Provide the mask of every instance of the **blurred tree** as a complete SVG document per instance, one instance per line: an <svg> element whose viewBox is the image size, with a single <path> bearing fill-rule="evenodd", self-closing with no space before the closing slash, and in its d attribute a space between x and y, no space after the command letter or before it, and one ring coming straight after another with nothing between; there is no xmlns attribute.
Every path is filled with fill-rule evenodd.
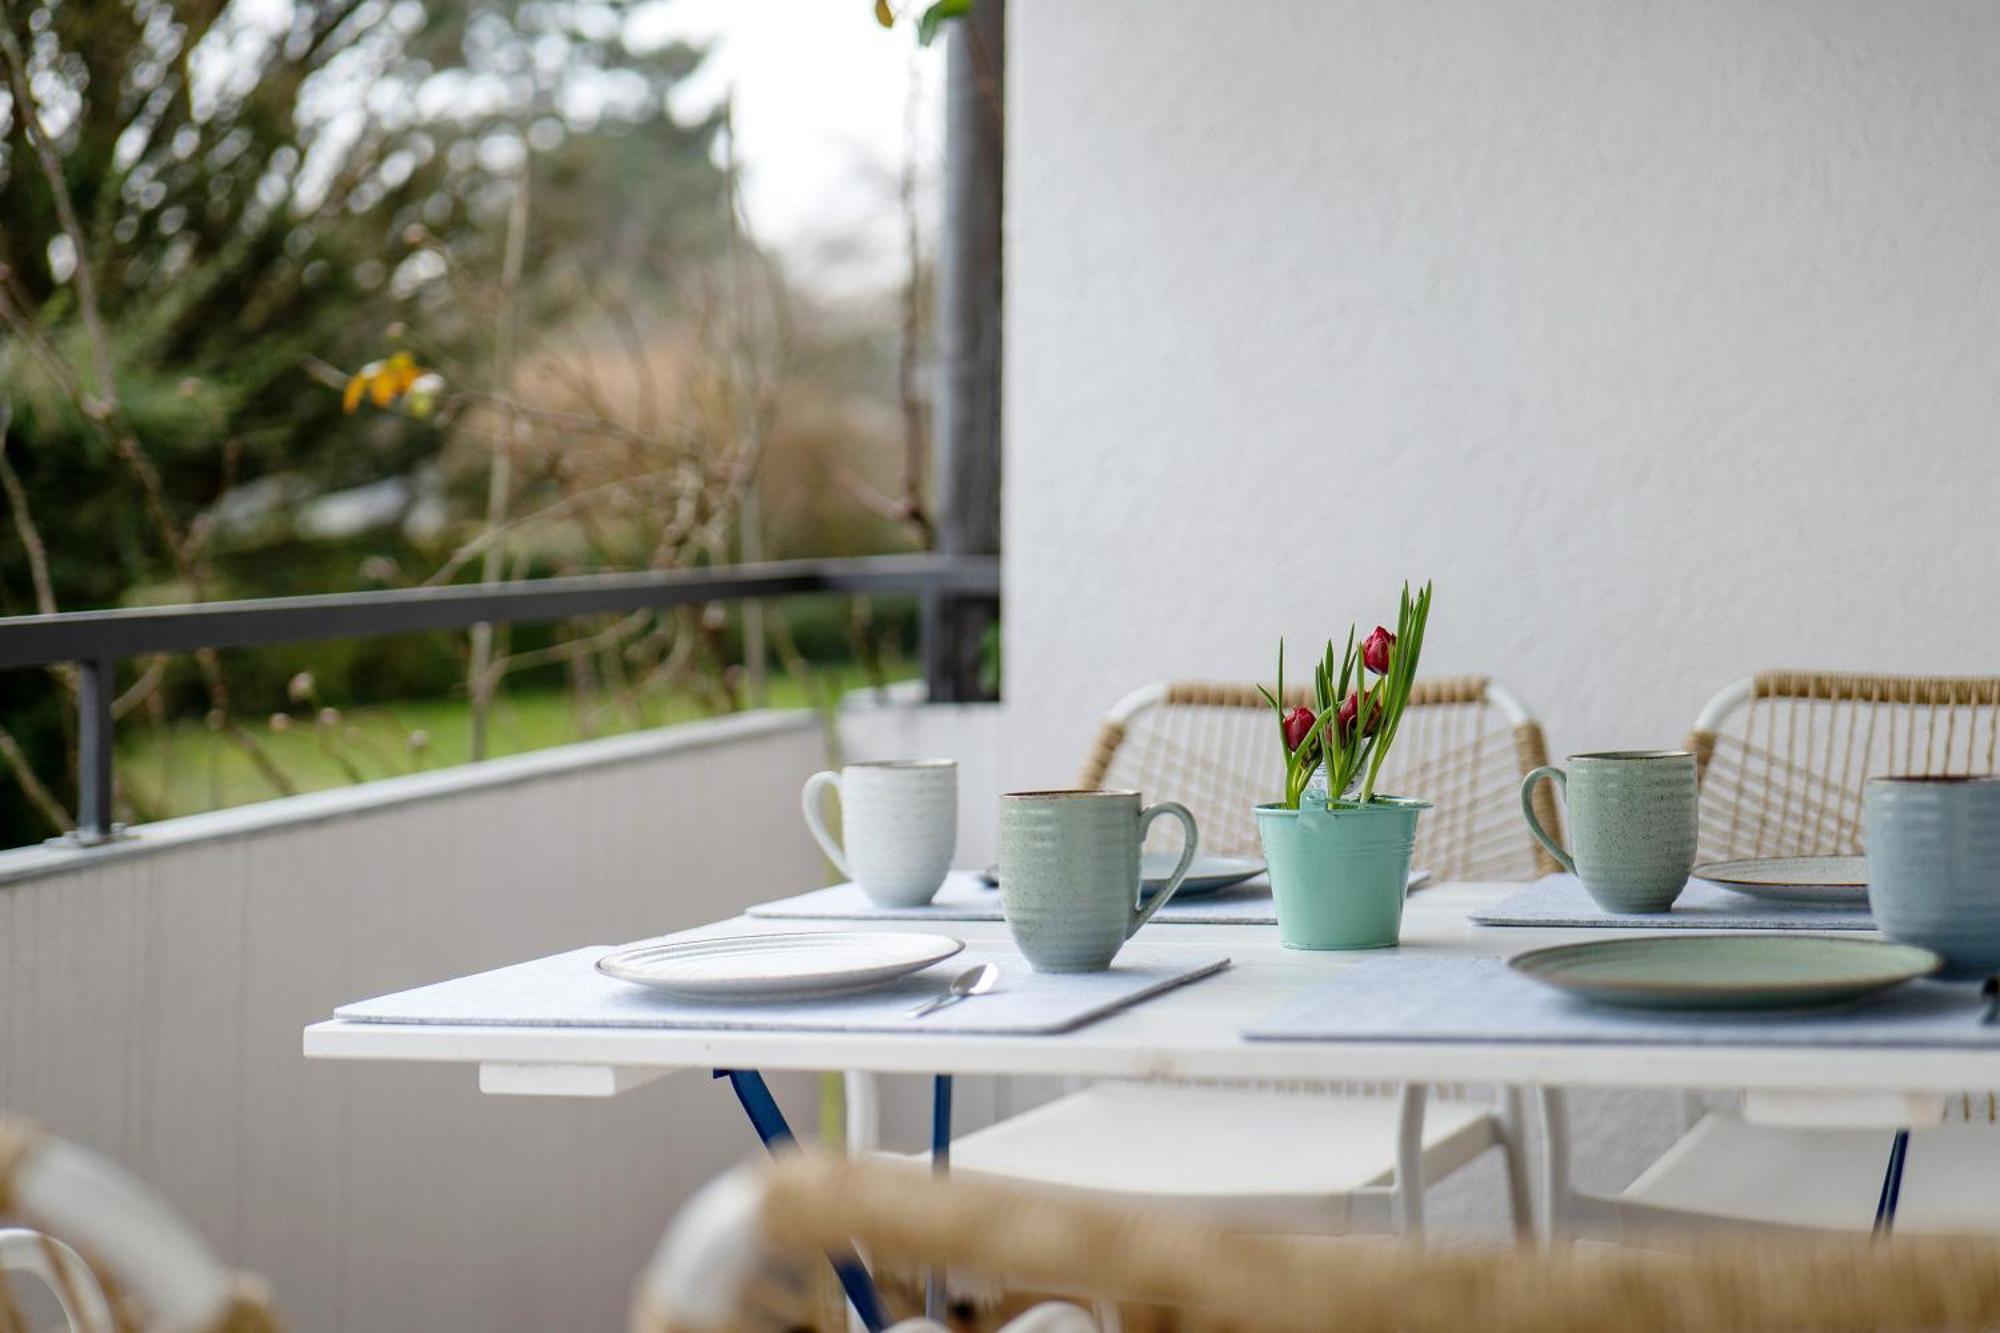
<svg viewBox="0 0 2000 1333"><path fill-rule="evenodd" d="M664 257L701 254L721 244L724 180L710 153L715 121L677 119L668 99L701 58L685 44L638 51L626 42L627 0L0 0L8 80L0 91L0 394L6 522L0 529L0 612L300 589L295 570L257 555L292 534L282 516L317 494L410 475L442 447L438 430L402 415L351 416L303 370L315 358L349 367L400 343L426 361L482 377L492 354L491 292L466 281L499 269L510 200L530 161L536 182L535 259L514 299L526 318L554 319L596 287L669 294ZM0 725L61 795L63 707L51 678L0 672ZM11 784L0 784L0 846L49 821ZM394 555L394 535L368 546Z"/></svg>

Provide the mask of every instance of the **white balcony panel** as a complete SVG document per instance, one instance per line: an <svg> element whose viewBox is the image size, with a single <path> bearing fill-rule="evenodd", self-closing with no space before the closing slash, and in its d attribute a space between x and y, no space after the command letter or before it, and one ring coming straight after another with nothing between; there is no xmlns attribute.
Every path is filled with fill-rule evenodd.
<svg viewBox="0 0 2000 1333"><path fill-rule="evenodd" d="M415 1066L337 1067L301 1058L300 1029L345 1001L586 943L623 941L727 915L777 890L823 884L825 869L797 814L797 790L827 756L822 729L805 715L756 715L603 741L145 827L126 845L92 852L33 849L0 855L0 1105L110 1154L166 1190L231 1261L268 1276L294 1328L488 1330L621 1327L630 1282L683 1193L755 1147L728 1091L694 1075L615 1098L483 1097L470 1071ZM810 1126L818 1095L812 1080L782 1079L774 1087L798 1120Z"/></svg>

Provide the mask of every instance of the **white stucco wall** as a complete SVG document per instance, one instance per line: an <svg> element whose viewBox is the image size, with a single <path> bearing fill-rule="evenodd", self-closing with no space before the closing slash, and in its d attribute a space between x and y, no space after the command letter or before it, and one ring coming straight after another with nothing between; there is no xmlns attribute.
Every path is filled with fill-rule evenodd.
<svg viewBox="0 0 2000 1333"><path fill-rule="evenodd" d="M1302 648L1357 618L1389 617L1400 578L1433 576L1440 589L1425 663L1431 672L1484 671L1510 683L1547 719L1554 751L1677 742L1713 688L1763 665L2000 672L2000 541L2000 7L1987 0L1529 3L1140 0L1010 0L1005 552L1009 780L1067 780L1100 712L1133 683L1170 674L1264 677L1281 632Z"/></svg>

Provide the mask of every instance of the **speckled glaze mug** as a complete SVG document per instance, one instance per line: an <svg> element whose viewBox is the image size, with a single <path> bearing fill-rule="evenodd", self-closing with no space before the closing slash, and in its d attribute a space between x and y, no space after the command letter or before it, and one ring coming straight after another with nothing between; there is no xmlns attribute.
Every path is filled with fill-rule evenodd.
<svg viewBox="0 0 2000 1333"><path fill-rule="evenodd" d="M1001 798L999 879L1004 918L1020 951L1037 972L1081 972L1107 969L1122 945L1177 892L1196 854L1199 836L1193 815L1178 803L1166 802L1143 808L1138 791L1056 790L1008 793ZM1179 864L1164 885L1141 906L1141 846L1150 823L1164 815L1178 819L1186 834Z"/></svg>
<svg viewBox="0 0 2000 1333"><path fill-rule="evenodd" d="M1571 755L1562 769L1547 765L1527 774L1521 785L1521 803L1531 834L1566 869L1577 876L1594 901L1607 912L1654 913L1667 911L1682 891L1695 862L1698 830L1696 760L1687 751L1624 751ZM1534 788L1543 779L1554 779L1563 792L1571 850L1566 850L1538 821L1532 803Z"/></svg>

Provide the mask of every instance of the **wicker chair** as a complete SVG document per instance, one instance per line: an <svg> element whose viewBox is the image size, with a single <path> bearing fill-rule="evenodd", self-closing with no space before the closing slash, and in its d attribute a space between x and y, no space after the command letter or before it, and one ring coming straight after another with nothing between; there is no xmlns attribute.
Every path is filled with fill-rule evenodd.
<svg viewBox="0 0 2000 1333"><path fill-rule="evenodd" d="M1919 1230L2000 1230L2000 1103L1991 1092L1914 1095L1869 1112L1846 1097L1754 1098L1743 1116L1691 1106L1684 1135L1622 1193L1607 1198L1579 1191L1568 1183L1564 1098L1558 1090L1542 1092L1550 1133L1545 1189L1554 1225L1565 1233L1603 1238L1675 1224L1750 1223L1773 1228L1843 1231L1869 1229L1892 1140L1890 1130L1848 1127L1861 1121L1912 1126L1897 1226ZM1771 670L1728 685L1701 710L1688 744L1701 772L1700 853L1703 859L1860 853L1862 786L1870 776L1888 773L1981 773L2000 768L2000 678L1913 677Z"/></svg>
<svg viewBox="0 0 2000 1333"><path fill-rule="evenodd" d="M1862 852L1860 797L1867 777L1889 773L1979 773L2000 771L2000 677L1919 677L1769 670L1733 684L1716 695L1701 712L1689 741L1701 774L1701 857L1707 859Z"/></svg>
<svg viewBox="0 0 2000 1333"><path fill-rule="evenodd" d="M1442 1249L1249 1235L1222 1230L1170 1212L1128 1210L981 1181L935 1178L921 1168L792 1154L715 1181L676 1219L636 1288L632 1333L764 1333L844 1329L845 1316L810 1299L825 1251L858 1244L878 1270L946 1266L988 1289L1054 1292L1114 1313L1125 1333L1313 1333L1332 1327L1347 1333L1581 1333L1844 1333L1887 1328L1967 1331L2000 1327L2000 1241L1972 1238L1904 1240L1882 1246L1861 1238L1803 1240L1733 1237L1712 1246L1641 1251L1572 1248L1541 1254L1510 1248ZM994 1307L955 1327L991 1328L1009 1313ZM912 1323L901 1328L941 1333L938 1325ZM1075 1311L1055 1327L1078 1327Z"/></svg>
<svg viewBox="0 0 2000 1333"><path fill-rule="evenodd" d="M1478 1099L1459 1088L1312 1085L1197 1086L1166 1079L1145 1083L1101 1082L965 1136L954 1145L954 1161L970 1172L1091 1191L1126 1202L1173 1201L1250 1225L1298 1233L1384 1232L1421 1234L1424 1188L1494 1149L1504 1155L1511 1213L1524 1235L1529 1225L1519 1092L1504 1088ZM1418 681L1385 780L1437 803L1421 824L1414 862L1441 878L1528 877L1550 868L1524 830L1517 797L1521 776L1546 760L1541 728L1512 695L1481 677ZM1252 686L1182 682L1151 685L1126 697L1106 719L1085 764L1079 785L1129 787L1187 804L1197 817L1203 848L1229 854L1258 854L1252 806L1268 798L1281 762L1269 706Z"/></svg>
<svg viewBox="0 0 2000 1333"><path fill-rule="evenodd" d="M1517 802L1521 777L1548 760L1542 728L1515 696L1482 676L1418 680L1384 775L1384 788L1431 799L1436 807L1420 822L1414 862L1438 879L1527 879L1559 869L1526 832ZM1253 807L1270 798L1281 763L1276 730L1268 705L1253 685L1180 681L1149 685L1124 698L1104 720L1079 778L1082 788L1124 787L1185 804L1197 817L1204 849L1227 855L1260 856ZM1557 828L1553 794L1543 785L1536 790L1537 809L1548 828ZM1308 689L1290 691L1286 705L1311 703Z"/></svg>
<svg viewBox="0 0 2000 1333"><path fill-rule="evenodd" d="M175 1333L274 1333L280 1325L258 1280L226 1270L195 1232L154 1191L111 1162L83 1148L43 1134L24 1122L0 1119L0 1215L23 1225L0 1231L0 1328L8 1333L28 1328L12 1284L23 1275L50 1289L71 1333L140 1333L146 1330L171 1330Z"/></svg>

